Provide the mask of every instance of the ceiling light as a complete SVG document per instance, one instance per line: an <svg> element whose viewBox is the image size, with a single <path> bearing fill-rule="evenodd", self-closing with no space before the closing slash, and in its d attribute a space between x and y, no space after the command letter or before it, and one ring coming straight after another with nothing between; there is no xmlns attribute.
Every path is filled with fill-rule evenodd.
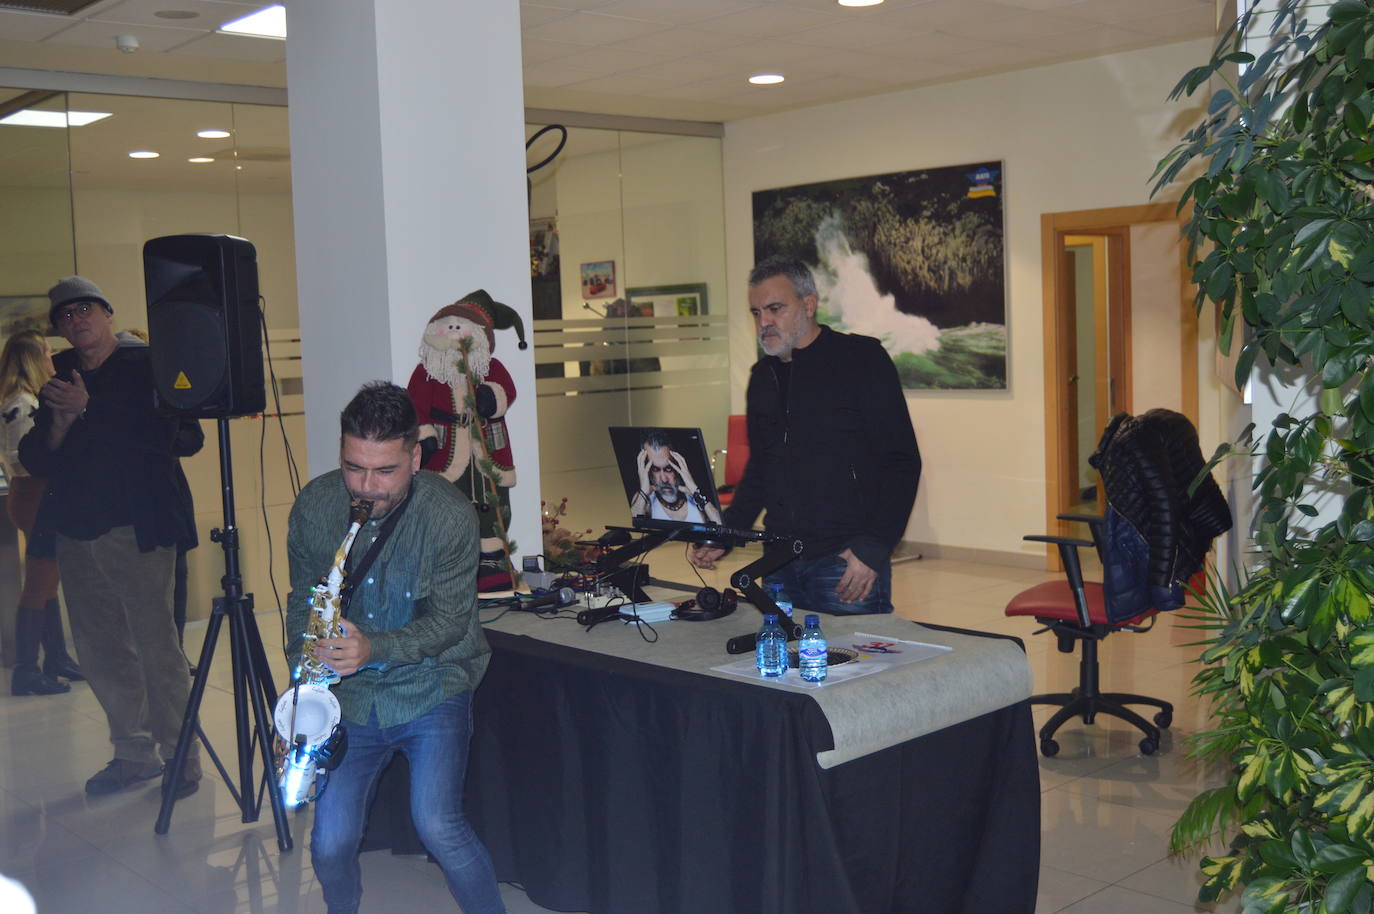
<svg viewBox="0 0 1374 914"><path fill-rule="evenodd" d="M34 126L66 128L83 126L111 116L110 112L70 111L60 111L29 109L22 109L0 119L0 124L16 126Z"/></svg>
<svg viewBox="0 0 1374 914"><path fill-rule="evenodd" d="M869 7L879 5L885 0L838 0L838 5L846 7Z"/></svg>
<svg viewBox="0 0 1374 914"><path fill-rule="evenodd" d="M192 157L187 160L190 163L202 164L207 163L211 163L215 161L215 159L211 157Z"/></svg>
<svg viewBox="0 0 1374 914"><path fill-rule="evenodd" d="M159 157L160 154L154 151L146 150L135 150L137 151L132 151L128 154L130 158L141 159L151 159Z"/></svg>
<svg viewBox="0 0 1374 914"><path fill-rule="evenodd" d="M784 82L785 77L779 74L769 73L763 73L750 76L748 80L750 84L759 85L774 85Z"/></svg>
<svg viewBox="0 0 1374 914"><path fill-rule="evenodd" d="M266 38L285 39L287 35L285 10L283 4L275 4L243 17L223 24L217 31L227 33Z"/></svg>
<svg viewBox="0 0 1374 914"><path fill-rule="evenodd" d="M210 139L214 139L227 138L231 136L229 131L217 129L207 129L198 131L196 135L201 138Z"/></svg>

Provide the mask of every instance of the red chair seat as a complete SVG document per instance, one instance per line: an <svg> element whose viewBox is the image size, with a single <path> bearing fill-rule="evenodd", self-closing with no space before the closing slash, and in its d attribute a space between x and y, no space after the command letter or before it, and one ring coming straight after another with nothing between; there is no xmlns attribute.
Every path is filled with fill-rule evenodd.
<svg viewBox="0 0 1374 914"><path fill-rule="evenodd" d="M1070 622L1080 621L1069 582L1062 580L1044 582L1019 593L1005 607L1006 616L1030 616L1035 618ZM1156 610L1150 610L1124 623L1111 623L1107 617L1102 583L1085 582L1085 592L1091 621L1095 624L1111 626L1124 624L1129 625L1138 623L1156 614Z"/></svg>

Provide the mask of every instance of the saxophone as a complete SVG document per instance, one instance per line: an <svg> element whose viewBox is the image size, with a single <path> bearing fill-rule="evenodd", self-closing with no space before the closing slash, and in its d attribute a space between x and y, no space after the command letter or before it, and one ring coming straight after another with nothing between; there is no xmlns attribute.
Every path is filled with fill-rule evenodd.
<svg viewBox="0 0 1374 914"><path fill-rule="evenodd" d="M326 576L313 588L301 659L293 671L291 688L279 697L274 712L277 785L286 808L293 808L316 799L324 787L324 777L340 763L346 750L346 731L340 726L341 714L339 704L329 687L341 677L316 656L313 648L318 640L341 637L341 597L348 554L360 529L370 518L373 502L361 499L350 510L350 525Z"/></svg>

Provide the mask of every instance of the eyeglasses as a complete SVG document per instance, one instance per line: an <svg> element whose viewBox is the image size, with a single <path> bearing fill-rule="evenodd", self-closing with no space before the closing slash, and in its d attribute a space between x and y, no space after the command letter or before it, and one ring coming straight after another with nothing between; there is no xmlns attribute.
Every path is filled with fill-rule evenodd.
<svg viewBox="0 0 1374 914"><path fill-rule="evenodd" d="M87 316L98 303L87 301L82 301L74 304L61 310L55 315L54 324L59 325L69 322L78 316L83 317Z"/></svg>

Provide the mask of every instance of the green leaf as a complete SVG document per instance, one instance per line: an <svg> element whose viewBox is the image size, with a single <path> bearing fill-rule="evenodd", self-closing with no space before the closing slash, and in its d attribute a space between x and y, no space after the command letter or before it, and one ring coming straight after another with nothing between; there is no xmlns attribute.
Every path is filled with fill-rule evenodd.
<svg viewBox="0 0 1374 914"><path fill-rule="evenodd" d="M1328 882L1323 898L1323 910L1328 914L1347 914L1356 895L1365 883L1365 870L1363 865L1352 865Z"/></svg>

